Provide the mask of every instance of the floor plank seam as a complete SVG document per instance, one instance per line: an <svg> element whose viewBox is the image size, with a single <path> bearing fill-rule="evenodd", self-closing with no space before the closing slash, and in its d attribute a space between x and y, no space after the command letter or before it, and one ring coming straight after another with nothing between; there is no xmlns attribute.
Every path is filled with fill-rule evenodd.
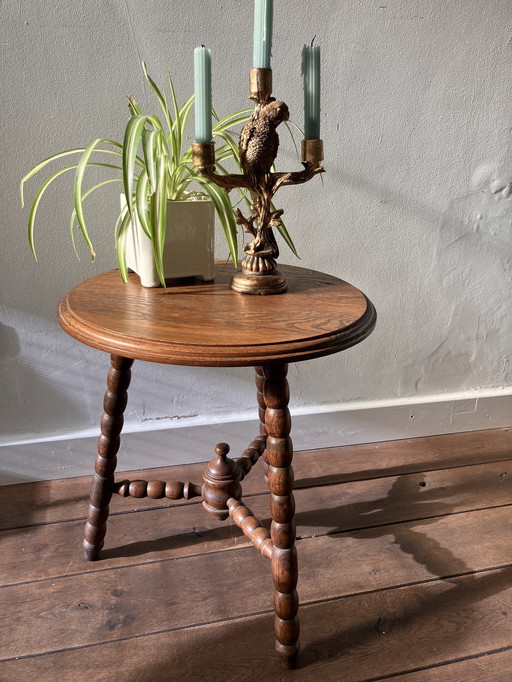
<svg viewBox="0 0 512 682"><path fill-rule="evenodd" d="M402 470L400 465L393 471L389 473L379 473L374 476L351 478L343 478L314 485L301 485L300 478L295 481L294 491L328 487L334 485L342 485L360 482L367 482L375 480L418 474L425 474L456 469L464 469L478 466L482 466L482 462L462 464L429 468L427 472L422 469ZM161 505L138 509L131 509L110 512L110 517L142 512L146 512L177 508L201 504L201 499L166 505ZM7 530L20 530L28 528L74 521L85 521L85 515L67 519L12 526L1 529L0 532ZM502 462L512 462L509 454L505 457L485 461L484 464L496 464ZM244 494L244 498L251 498L269 494L268 490ZM139 471L142 476L150 476L151 469ZM24 483L14 485L32 485Z"/></svg>
<svg viewBox="0 0 512 682"><path fill-rule="evenodd" d="M383 680L390 679L418 672L439 668L453 664L460 663L465 661L474 660L510 651L512 651L512 645L477 653L465 656L434 663L424 666L417 667L383 676L368 678L360 681L363 682L379 682Z"/></svg>
<svg viewBox="0 0 512 682"><path fill-rule="evenodd" d="M0 663L5 663L14 661L38 658L46 656L80 650L128 641L131 641L160 635L218 624L251 618L259 616L272 615L274 612L273 608L255 612L197 623L149 632L97 642L41 652L33 654L28 654L21 656L0 659Z"/></svg>
<svg viewBox="0 0 512 682"><path fill-rule="evenodd" d="M343 485L358 482L364 482L396 477L398 475L412 475L416 473L421 473L427 475L432 472L461 468L466 468L476 466L481 466L481 464L470 464L463 467L450 467L439 469L430 469L426 472L420 471L405 473L385 475L366 479L358 479L347 481L331 482L314 486L295 487L294 491L315 489L338 485ZM200 499L169 505L160 505L143 508L114 511L110 511L109 518L131 514L160 511L170 509L179 509L190 506L198 506L202 503ZM23 530L23 529L82 521L86 521L86 516L74 517L63 519L7 527L0 529L0 532ZM266 496L270 495L268 490L257 493L252 493L244 494L244 499ZM512 461L512 460L499 460L496 462L489 462L490 464L502 461ZM436 518L434 517L424 517L427 518ZM496 507L487 507L491 509ZM508 506L506 505L497 505L500 506Z"/></svg>
<svg viewBox="0 0 512 682"><path fill-rule="evenodd" d="M122 642L143 639L149 637L229 622L246 620L255 617L273 614L273 609L265 609L244 614L206 621L123 637L86 644L19 656L0 659L0 663L4 663L35 658L84 649ZM339 601L352 597L363 596L381 592L385 592L458 578L467 576L494 572L508 568L512 568L512 563L490 569L483 569L439 578L427 579L399 585L384 587L333 597L308 601L301 603L301 608ZM360 682L375 682L397 676L428 669L483 656L498 653L512 649L512 646L471 655L409 670L391 674L384 677L369 678Z"/></svg>
<svg viewBox="0 0 512 682"><path fill-rule="evenodd" d="M368 526L358 526L351 528L341 530L329 531L325 533L315 535L315 537L342 535L346 533L352 533L387 527L388 526L392 527L412 523L420 523L425 521L481 512L510 507L512 503L509 503L484 507L477 507L470 509L450 512L446 512L442 514L435 514L430 516L418 517L394 522L390 521L380 524L375 524Z"/></svg>
<svg viewBox="0 0 512 682"><path fill-rule="evenodd" d="M361 476L354 478L351 477L347 478L341 475L339 479L313 485L301 485L301 479L296 480L294 490L301 490L324 487L332 485L342 485L348 483L367 482L401 476L411 476L417 474L422 474L426 475L437 472L448 471L455 469L464 469L478 466L496 464L503 462L508 462L512 464L512 460L509 453L506 457L490 460L485 460L485 462L478 462L463 464L457 464L445 466L439 466L425 470L422 468L402 469L403 465L396 466L393 471L386 473L381 472L373 476ZM261 493L252 493L253 496Z"/></svg>
<svg viewBox="0 0 512 682"><path fill-rule="evenodd" d="M440 583L460 578L465 578L475 575L490 574L494 572L512 568L512 563L502 565L444 576L437 576L432 578L381 587L349 593L342 595L327 597L320 599L301 602L300 607L317 605L332 602L340 601L355 597L367 596L373 594L385 592L389 592L427 584Z"/></svg>
<svg viewBox="0 0 512 682"><path fill-rule="evenodd" d="M254 549L252 543L248 542L237 547L230 547L174 557L169 557L148 561L92 569L31 580L0 585L0 589L18 586L35 584L44 582L118 570L154 565L169 562L223 553ZM362 527L357 527L311 535L297 536L297 543L317 538L341 536L347 534L362 532L378 528L393 527L453 516L457 516L510 507L512 503L460 511L436 515ZM239 538L244 540L244 535L240 533ZM480 571L459 574L466 575ZM446 579L443 575L437 579ZM97 561L91 563L97 566ZM502 568L508 565L497 567ZM264 519L263 523L269 519ZM483 570L492 570L488 568Z"/></svg>
<svg viewBox="0 0 512 682"><path fill-rule="evenodd" d="M109 518L131 514L146 512L159 511L169 509L181 508L185 506L190 506L197 505L198 501L192 501L181 504L165 505L136 509L132 509L117 511L111 511L109 514ZM82 516L69 518L35 523L4 528L0 529L0 532L19 530L44 526L56 525L71 522L85 522L87 518L85 514ZM88 505L84 504L84 508Z"/></svg>

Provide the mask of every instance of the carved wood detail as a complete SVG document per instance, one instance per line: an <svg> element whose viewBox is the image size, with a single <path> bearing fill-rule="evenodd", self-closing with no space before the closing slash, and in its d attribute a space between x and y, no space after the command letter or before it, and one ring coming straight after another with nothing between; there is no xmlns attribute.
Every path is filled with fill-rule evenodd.
<svg viewBox="0 0 512 682"><path fill-rule="evenodd" d="M202 489L203 505L206 510L220 520L224 520L228 518L229 514L229 509L227 503L230 498L240 499L242 492L240 481L242 477L242 472L236 461L226 457L230 449L226 443L218 443L215 449L217 457L209 463L203 475L203 479L204 483Z"/></svg>
<svg viewBox="0 0 512 682"><path fill-rule="evenodd" d="M255 380L257 392L258 412L260 424L260 434L264 436L267 440L267 430L265 424L265 417L266 407L263 392L264 380L263 367L259 366L255 366ZM268 484L268 461L267 463L265 452L262 452L262 463L265 479Z"/></svg>
<svg viewBox="0 0 512 682"><path fill-rule="evenodd" d="M295 667L300 646L299 642L298 599L296 588L298 576L298 568L295 544L295 529L294 516L295 506L293 492L294 478L292 466L293 448L290 436L291 420L288 408L289 394L286 364L263 366L264 385L263 394L266 407L265 416L265 424L268 435L265 458L268 463L268 479L271 495L270 509L272 518L271 537L273 543L272 562L272 574L275 591L274 597L275 615L274 628L276 639L276 647L287 667Z"/></svg>
<svg viewBox="0 0 512 682"><path fill-rule="evenodd" d="M230 498L227 503L229 510L229 514L235 523L252 542L262 555L268 558L272 558L273 544L268 529L264 528L252 512L242 501Z"/></svg>
<svg viewBox="0 0 512 682"><path fill-rule="evenodd" d="M103 547L110 502L114 486L114 474L117 463L117 455L120 445L120 435L124 420L123 414L127 404L128 395L127 391L131 378L131 367L134 360L111 354L111 365L107 378L107 390L104 396L104 412L101 418L101 433L98 440L95 468L90 495L90 503L83 544L85 558L92 561L98 559L100 551Z"/></svg>
<svg viewBox="0 0 512 682"><path fill-rule="evenodd" d="M248 474L264 452L266 447L266 435L259 435L250 443L248 447L239 458L235 461L241 471L241 481Z"/></svg>
<svg viewBox="0 0 512 682"><path fill-rule="evenodd" d="M160 499L165 498L173 500L185 499L188 500L201 496L201 487L191 482L171 481L168 482L159 480L155 481L135 480L124 480L114 483L113 492L123 497Z"/></svg>

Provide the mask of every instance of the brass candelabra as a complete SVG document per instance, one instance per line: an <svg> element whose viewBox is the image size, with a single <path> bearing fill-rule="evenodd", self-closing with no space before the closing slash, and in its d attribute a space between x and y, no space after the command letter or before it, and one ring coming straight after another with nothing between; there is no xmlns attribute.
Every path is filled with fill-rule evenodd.
<svg viewBox="0 0 512 682"><path fill-rule="evenodd" d="M201 174L228 192L235 188L247 188L251 197L251 215L245 218L240 209L236 210L237 223L253 238L244 248L245 255L240 268L231 279L230 287L239 293L267 295L284 293L287 289L286 280L276 267L279 251L273 230L282 224L283 209L274 210L272 206L273 197L280 187L305 183L324 170L321 164L323 157L323 140L302 140L302 160L303 170L294 172L271 172L278 150L279 140L276 129L280 123L289 119L289 112L286 104L272 97L272 69L254 68L250 70L250 98L255 104L255 109L248 123L241 132L239 145L242 174L217 174L215 168L215 151L213 142L193 144L193 159Z"/></svg>

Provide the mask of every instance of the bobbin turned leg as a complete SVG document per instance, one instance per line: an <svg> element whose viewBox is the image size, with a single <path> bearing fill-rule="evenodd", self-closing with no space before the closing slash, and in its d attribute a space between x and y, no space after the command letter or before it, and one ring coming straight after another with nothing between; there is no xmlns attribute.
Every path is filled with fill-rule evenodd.
<svg viewBox="0 0 512 682"><path fill-rule="evenodd" d="M274 598L275 614L274 628L276 639L276 649L281 655L285 666L291 668L296 666L299 644L298 598L296 590L298 575L297 555L295 545L294 502L293 489L294 479L292 466L293 448L290 436L291 424L290 414L288 408L289 392L287 378L287 364L263 366L263 396L266 407L265 416L265 424L268 435L266 454L268 465L268 479L271 495L270 509L272 518L271 537L273 543L272 560L272 574L275 590Z"/></svg>
<svg viewBox="0 0 512 682"><path fill-rule="evenodd" d="M85 560L97 560L100 552L103 547L110 502L112 496L114 484L114 474L117 463L117 455L120 445L120 435L124 420L123 415L127 402L127 390L130 383L133 360L119 356L111 355L111 365L107 379L107 390L104 396L104 412L101 418L101 434L98 440L97 454L90 496L90 503L83 544Z"/></svg>
<svg viewBox="0 0 512 682"><path fill-rule="evenodd" d="M257 390L257 396L260 426L259 431L261 436L266 436L267 432L265 424L265 415L266 407L263 394L264 377L263 372L263 368L259 366L255 366L255 379ZM268 482L268 464L265 452L262 453L262 464L266 481Z"/></svg>

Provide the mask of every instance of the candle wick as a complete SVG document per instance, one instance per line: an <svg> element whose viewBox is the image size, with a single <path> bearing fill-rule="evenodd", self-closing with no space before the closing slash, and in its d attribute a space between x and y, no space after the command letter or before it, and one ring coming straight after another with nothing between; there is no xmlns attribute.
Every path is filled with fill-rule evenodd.
<svg viewBox="0 0 512 682"><path fill-rule="evenodd" d="M203 44L200 45L202 46L200 47L205 48L205 45Z"/></svg>
<svg viewBox="0 0 512 682"><path fill-rule="evenodd" d="M311 47L313 47L313 44L316 38L316 33L311 42Z"/></svg>

